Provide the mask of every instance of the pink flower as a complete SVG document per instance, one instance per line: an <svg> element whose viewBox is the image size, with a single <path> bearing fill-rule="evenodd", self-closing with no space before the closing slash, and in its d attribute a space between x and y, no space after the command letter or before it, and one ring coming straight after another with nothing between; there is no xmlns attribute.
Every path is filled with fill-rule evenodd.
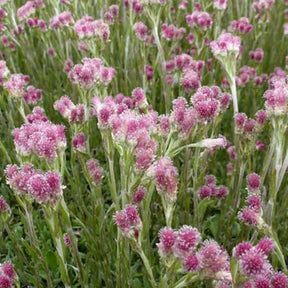
<svg viewBox="0 0 288 288"><path fill-rule="evenodd" d="M230 262L229 257L226 251L221 248L218 243L213 240L205 240L203 246L196 254L197 258L199 259L200 265L200 271L205 277L224 281L231 282L232 278L231 274L228 268L230 266Z"/></svg>
<svg viewBox="0 0 288 288"><path fill-rule="evenodd" d="M154 163L149 169L148 171L148 175L154 178L156 182L156 188L159 193L165 196L167 200L171 201L175 201L176 200L178 184L178 174L177 169L173 166L172 161L169 157L164 157Z"/></svg>
<svg viewBox="0 0 288 288"><path fill-rule="evenodd" d="M114 216L114 220L116 224L123 234L127 237L131 237L135 236L134 232L141 230L142 228L142 223L140 219L138 214L137 207L135 206L127 206L126 208L121 211L116 212Z"/></svg>
<svg viewBox="0 0 288 288"><path fill-rule="evenodd" d="M230 23L229 30L240 33L241 34L246 34L250 33L253 29L253 24L252 26L249 22L249 19L245 17L243 17L239 19L241 20L235 21L233 21Z"/></svg>
<svg viewBox="0 0 288 288"><path fill-rule="evenodd" d="M235 247L234 246L233 253L233 257L237 259L240 259L242 255L246 253L248 251L250 251L250 248L251 250L253 246L252 245L250 242L242 242L239 244Z"/></svg>
<svg viewBox="0 0 288 288"><path fill-rule="evenodd" d="M8 204L3 196L0 196L0 215L5 213L9 212L10 209Z"/></svg>
<svg viewBox="0 0 288 288"><path fill-rule="evenodd" d="M190 226L185 225L179 230L178 230L176 239L174 247L174 255L178 257L184 259L192 253L193 253L200 242L201 240L201 236L198 230L197 229Z"/></svg>
<svg viewBox="0 0 288 288"><path fill-rule="evenodd" d="M144 41L146 39L147 35L147 31L148 29L146 25L141 22L136 22L133 27L133 29L138 39Z"/></svg>
<svg viewBox="0 0 288 288"><path fill-rule="evenodd" d="M198 11L196 11L191 14L186 16L186 21L188 25L193 26L195 26L205 31L211 28L213 23L212 19L208 13L206 12Z"/></svg>
<svg viewBox="0 0 288 288"><path fill-rule="evenodd" d="M275 245L273 240L270 238L264 238L262 239L261 239L255 247L257 249L261 250L264 254L268 255L273 249Z"/></svg>
<svg viewBox="0 0 288 288"><path fill-rule="evenodd" d="M0 288L12 288L12 283L10 279L10 278L5 275L1 275L0 273Z"/></svg>
<svg viewBox="0 0 288 288"><path fill-rule="evenodd" d="M59 152L63 150L66 146L65 127L61 125L56 125L48 121L35 121L35 122L22 125L21 127L13 130L14 142L17 152L25 156L29 155L34 154L41 158L45 158L50 161L54 161L57 157Z"/></svg>
<svg viewBox="0 0 288 288"><path fill-rule="evenodd" d="M214 8L220 10L225 10L227 7L227 0L214 0Z"/></svg>
<svg viewBox="0 0 288 288"><path fill-rule="evenodd" d="M165 227L161 229L159 233L159 240L160 242L156 244L158 248L158 251L161 257L165 258L171 255L173 251L173 249L176 239L177 234L176 233L172 228L168 227Z"/></svg>
<svg viewBox="0 0 288 288"><path fill-rule="evenodd" d="M42 100L42 90L40 89L36 89L36 88L32 86L28 86L27 88L27 92L23 93L23 97L25 101L29 104L33 104L34 105L38 103L38 102Z"/></svg>
<svg viewBox="0 0 288 288"><path fill-rule="evenodd" d="M86 166L89 174L92 180L94 185L99 186L97 185L101 185L104 174L103 170L99 164L97 160L93 159L91 159L86 162Z"/></svg>
<svg viewBox="0 0 288 288"><path fill-rule="evenodd" d="M250 192L255 192L259 191L261 182L260 176L259 175L255 173L252 173L247 176L247 187Z"/></svg>
<svg viewBox="0 0 288 288"><path fill-rule="evenodd" d="M86 148L86 137L84 133L80 133L76 135L72 140L72 147L77 150L83 152L85 152Z"/></svg>
<svg viewBox="0 0 288 288"><path fill-rule="evenodd" d="M219 36L217 40L210 42L210 46L215 57L226 57L229 55L234 55L235 59L239 54L241 49L241 39L229 33L224 33Z"/></svg>
<svg viewBox="0 0 288 288"><path fill-rule="evenodd" d="M28 82L29 82L29 78L27 75L19 74L12 74L9 80L4 83L4 87L8 92L11 96L16 97L21 97L24 93L24 89Z"/></svg>
<svg viewBox="0 0 288 288"><path fill-rule="evenodd" d="M64 234L63 235L63 241L65 245L65 246L70 247L72 246L71 240L68 234L66 233Z"/></svg>
<svg viewBox="0 0 288 288"><path fill-rule="evenodd" d="M200 264L198 259L196 255L192 254L188 256L184 259L183 264L184 269L188 272L194 272L198 270L199 268L199 264Z"/></svg>
<svg viewBox="0 0 288 288"><path fill-rule="evenodd" d="M73 20L71 12L67 11L65 11L61 13L57 15L56 15L50 19L49 29L56 29L60 28L64 26L68 26L68 25L73 23Z"/></svg>
<svg viewBox="0 0 288 288"><path fill-rule="evenodd" d="M248 276L248 277L257 275L262 273L264 269L267 262L267 256L261 251L257 249L252 248L242 255L239 261L239 264L240 270L244 275Z"/></svg>
<svg viewBox="0 0 288 288"><path fill-rule="evenodd" d="M75 24L75 30L80 39L87 38L96 37L100 39L100 41L104 42L104 43L108 41L109 39L110 34L109 25L105 23L104 23L102 19L96 20L89 16L85 16L78 20Z"/></svg>
<svg viewBox="0 0 288 288"><path fill-rule="evenodd" d="M19 21L23 21L21 20L28 18L30 15L35 13L36 3L35 5L34 1L27 1L26 3L17 10L17 14Z"/></svg>
<svg viewBox="0 0 288 288"><path fill-rule="evenodd" d="M140 185L134 193L132 197L132 200L131 201L133 205L136 205L141 203L144 198L146 194L147 190L145 187L141 186Z"/></svg>
<svg viewBox="0 0 288 288"><path fill-rule="evenodd" d="M272 281L272 288L287 288L288 284L288 281L287 276L282 273L276 273L273 278Z"/></svg>

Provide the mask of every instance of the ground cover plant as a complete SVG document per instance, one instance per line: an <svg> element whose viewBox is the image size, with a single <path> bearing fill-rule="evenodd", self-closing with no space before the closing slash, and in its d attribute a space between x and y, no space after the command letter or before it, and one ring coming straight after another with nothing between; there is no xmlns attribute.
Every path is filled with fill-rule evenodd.
<svg viewBox="0 0 288 288"><path fill-rule="evenodd" d="M0 0L0 228L0 288L21 287L127 287L178 288L183 287L288 288L288 219L288 195L287 182L288 154L287 128L288 120L288 50L288 0L201 0L197 1L161 0Z"/></svg>

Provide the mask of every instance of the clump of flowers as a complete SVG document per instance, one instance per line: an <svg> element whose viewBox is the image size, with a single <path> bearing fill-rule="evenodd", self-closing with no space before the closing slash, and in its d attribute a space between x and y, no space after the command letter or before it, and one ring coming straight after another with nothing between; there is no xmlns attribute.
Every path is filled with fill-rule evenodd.
<svg viewBox="0 0 288 288"><path fill-rule="evenodd" d="M213 175L207 175L205 178L205 185L199 188L198 193L201 199L212 198L220 199L225 198L228 194L228 189L227 187L222 185L220 186L216 186L216 177Z"/></svg>
<svg viewBox="0 0 288 288"><path fill-rule="evenodd" d="M165 197L168 201L173 202L176 200L177 195L178 179L177 181L178 174L177 169L173 166L171 158L165 157L157 161L149 168L148 175L154 178L156 182L156 187L158 192Z"/></svg>
<svg viewBox="0 0 288 288"><path fill-rule="evenodd" d="M20 127L13 130L14 143L17 151L20 155L27 156L34 154L41 158L51 161L55 160L60 153L64 150L66 146L65 127L61 125L56 125L49 121L36 121L34 122L25 124Z"/></svg>
<svg viewBox="0 0 288 288"><path fill-rule="evenodd" d="M75 105L70 99L68 96L62 96L61 98L54 103L54 109L60 112L61 115L65 118L71 123L83 123L86 119L85 120L86 109L84 105L83 104L79 104Z"/></svg>
<svg viewBox="0 0 288 288"><path fill-rule="evenodd" d="M253 25L249 23L249 19L245 17L243 17L239 19L241 20L235 20L230 23L229 30L233 32L236 32L240 34L246 34L250 33L253 29Z"/></svg>
<svg viewBox="0 0 288 288"><path fill-rule="evenodd" d="M5 262L1 264L0 265L0 287L7 288L12 288L14 284L18 281L18 277L14 269L14 267L12 263L10 262Z"/></svg>
<svg viewBox="0 0 288 288"><path fill-rule="evenodd" d="M46 204L46 203L55 201L57 199L62 196L62 192L64 187L61 183L61 177L58 172L52 171L44 172L40 170L34 169L32 165L26 164L20 167L16 165L8 165L5 171L6 173L7 182L11 188L16 194L25 196L26 194L41 204L42 203Z"/></svg>
<svg viewBox="0 0 288 288"><path fill-rule="evenodd" d="M97 186L101 185L103 177L104 177L104 172L100 165L98 161L94 159L89 159L86 163L86 167L93 183L96 187Z"/></svg>
<svg viewBox="0 0 288 288"><path fill-rule="evenodd" d="M36 5L35 1L27 1L26 3L17 10L17 15L19 20L21 21L29 17L30 15L35 13L37 5Z"/></svg>
<svg viewBox="0 0 288 288"><path fill-rule="evenodd" d="M196 27L200 29L205 31L211 28L213 23L212 19L208 13L206 12L200 11L196 11L191 14L186 16L186 21L189 26Z"/></svg>
<svg viewBox="0 0 288 288"><path fill-rule="evenodd" d="M280 287L286 288L288 284L288 280L286 276L280 272L274 271L269 261L267 256L272 252L274 247L274 243L272 239L268 238L262 238L257 245L253 246L248 242L243 242L237 245L233 250L233 257L238 261L239 265L239 279L244 287L271 287L276 288Z"/></svg>
<svg viewBox="0 0 288 288"><path fill-rule="evenodd" d="M214 8L214 9L221 10L225 10L227 7L227 0L214 0L213 4Z"/></svg>
<svg viewBox="0 0 288 288"><path fill-rule="evenodd" d="M121 231L123 235L129 238L137 238L137 236L138 232L142 230L142 223L140 218L138 214L137 207L135 206L128 206L121 211L116 212L114 216L114 220L117 226Z"/></svg>
<svg viewBox="0 0 288 288"><path fill-rule="evenodd" d="M110 32L109 25L105 23L104 23L102 19L96 20L89 16L85 16L80 19L80 20L76 21L75 26L75 31L79 38L81 39L86 38L90 38L94 37L99 39L100 41L104 43L108 41L109 40Z"/></svg>
<svg viewBox="0 0 288 288"><path fill-rule="evenodd" d="M7 90L10 96L18 98L20 97L24 94L24 90L29 81L29 76L21 74L12 74L9 80L5 81L4 85L5 90Z"/></svg>
<svg viewBox="0 0 288 288"><path fill-rule="evenodd" d="M204 278L209 279L220 280L229 284L232 282L229 259L227 252L216 242L212 240L206 240L202 243L202 247L196 251L201 242L201 237L199 232L197 229L190 226L185 225L177 231L176 231L171 228L165 227L160 230L159 235L158 252L161 257L165 259L169 259L173 258L178 259L182 263L183 271L187 273L192 272L199 275Z"/></svg>
<svg viewBox="0 0 288 288"><path fill-rule="evenodd" d="M255 61L256 62L262 62L264 57L264 53L263 49L259 48L258 48L254 51L250 51L249 54L250 59Z"/></svg>
<svg viewBox="0 0 288 288"><path fill-rule="evenodd" d="M51 18L49 26L50 29L56 29L60 28L64 26L67 26L73 23L73 18L71 12L67 11L65 11Z"/></svg>
<svg viewBox="0 0 288 288"><path fill-rule="evenodd" d="M83 64L78 64L74 66L71 70L68 75L71 82L80 86L81 88L88 89L92 88L95 85L105 85L109 84L112 80L115 74L115 69L110 67L108 68L103 65L101 59L97 58L84 58L82 61Z"/></svg>
<svg viewBox="0 0 288 288"><path fill-rule="evenodd" d="M206 122L214 120L221 111L225 111L228 108L231 97L228 93L222 93L219 87L215 86L210 87L204 86L197 90L195 94L191 98L191 102L197 114L199 120Z"/></svg>
<svg viewBox="0 0 288 288"><path fill-rule="evenodd" d="M246 204L242 210L238 213L238 217L240 221L249 226L261 228L265 225L264 221L262 217L263 212L262 209L262 203L260 195L260 177L257 173L252 173L247 176L247 182L248 196L246 200Z"/></svg>

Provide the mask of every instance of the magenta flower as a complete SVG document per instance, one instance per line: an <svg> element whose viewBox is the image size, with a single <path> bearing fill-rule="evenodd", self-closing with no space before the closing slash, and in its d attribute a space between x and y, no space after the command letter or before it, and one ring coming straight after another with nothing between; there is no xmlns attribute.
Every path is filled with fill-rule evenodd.
<svg viewBox="0 0 288 288"><path fill-rule="evenodd" d="M141 219L140 219L138 214L137 207L135 206L127 206L126 208L121 211L116 212L114 216L114 220L118 228L120 229L124 236L129 237L134 237L137 232L142 229L142 224Z"/></svg>
<svg viewBox="0 0 288 288"><path fill-rule="evenodd" d="M149 168L148 173L149 176L155 179L156 183L156 188L159 193L165 197L168 201L172 201L173 202L176 200L178 184L178 174L177 169L173 166L172 161L169 157L164 157L157 161Z"/></svg>
<svg viewBox="0 0 288 288"><path fill-rule="evenodd" d="M200 242L201 240L201 236L198 230L197 229L190 226L184 225L181 229L177 231L177 235L174 247L174 255L180 258L184 259L192 253L193 253Z"/></svg>
<svg viewBox="0 0 288 288"><path fill-rule="evenodd" d="M166 258L172 254L173 252L173 248L176 240L177 234L172 228L168 227L165 227L161 229L159 233L159 240L160 242L156 244L158 248L159 255L164 258Z"/></svg>
<svg viewBox="0 0 288 288"><path fill-rule="evenodd" d="M91 159L86 162L86 167L91 178L93 182L96 186L101 185L104 174L103 170L99 164L97 160L93 159Z"/></svg>
<svg viewBox="0 0 288 288"><path fill-rule="evenodd" d="M38 6L34 3L36 1L27 1L26 3L17 10L17 14L19 21L21 21L27 18L32 14L34 14L36 10L34 9Z"/></svg>
<svg viewBox="0 0 288 288"><path fill-rule="evenodd" d="M20 97L24 94L24 89L26 85L27 85L29 81L29 77L27 75L19 74L12 74L9 80L5 82L3 86L7 90L10 95L17 98Z"/></svg>
<svg viewBox="0 0 288 288"><path fill-rule="evenodd" d="M252 173L247 176L247 187L250 192L258 192L260 188L261 180L259 175L255 173Z"/></svg>
<svg viewBox="0 0 288 288"><path fill-rule="evenodd" d="M184 260L182 264L183 264L184 270L186 270L188 272L194 272L198 270L200 265L199 261L196 255L192 254L188 256L184 259Z"/></svg>
<svg viewBox="0 0 288 288"><path fill-rule="evenodd" d="M31 123L25 124L20 127L13 130L14 143L18 153L24 156L28 156L34 154L41 158L45 158L49 161L54 161L58 155L66 146L65 127L61 125L56 125L48 121L38 121Z"/></svg>
<svg viewBox="0 0 288 288"><path fill-rule="evenodd" d="M56 15L50 19L49 29L56 29L60 28L64 26L68 26L68 25L73 23L73 18L71 12L67 11L65 11L61 13L57 15Z"/></svg>
<svg viewBox="0 0 288 288"><path fill-rule="evenodd" d="M225 10L227 7L227 0L214 0L214 8L220 10Z"/></svg>

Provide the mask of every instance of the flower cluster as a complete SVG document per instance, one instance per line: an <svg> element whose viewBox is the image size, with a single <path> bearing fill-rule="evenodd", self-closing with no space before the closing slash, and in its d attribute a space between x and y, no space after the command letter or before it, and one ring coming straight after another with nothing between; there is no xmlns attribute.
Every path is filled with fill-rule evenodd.
<svg viewBox="0 0 288 288"><path fill-rule="evenodd" d="M283 115L287 113L288 93L287 84L283 81L274 81L273 86L275 86L271 89L266 91L264 95L265 100L266 98L265 106L267 111L269 115Z"/></svg>
<svg viewBox="0 0 288 288"><path fill-rule="evenodd" d="M109 40L110 32L109 25L105 23L104 23L102 19L96 20L89 16L85 16L80 19L80 20L76 21L75 26L75 30L80 39L93 37L98 38L101 42L105 43Z"/></svg>
<svg viewBox="0 0 288 288"><path fill-rule="evenodd" d="M197 90L195 94L191 98L191 102L197 114L199 120L205 122L214 120L221 111L225 111L228 107L231 99L230 95L226 93L222 93L219 87L215 86L210 87L204 86Z"/></svg>
<svg viewBox="0 0 288 288"><path fill-rule="evenodd" d="M73 23L73 18L71 12L67 11L65 11L51 18L50 21L49 28L52 29L56 29L60 28L64 26L67 26Z"/></svg>
<svg viewBox="0 0 288 288"><path fill-rule="evenodd" d="M44 173L43 171L34 169L32 165L28 164L24 164L24 165L20 167L16 165L8 165L5 171L6 172L7 182L17 195L27 195L41 204L42 203L46 204L54 201L62 195L62 191L64 187L61 183L61 175L57 172L53 171L49 171Z"/></svg>
<svg viewBox="0 0 288 288"><path fill-rule="evenodd" d="M169 25L165 23L163 24L162 25L162 37L169 41L174 40L178 40L182 39L186 30L183 27L179 28L175 27L172 23L172 25Z"/></svg>
<svg viewBox="0 0 288 288"><path fill-rule="evenodd" d="M212 52L216 58L223 61L223 58L231 57L236 59L239 55L241 51L241 38L233 35L229 33L224 33L219 36L217 40L211 42L210 45Z"/></svg>
<svg viewBox="0 0 288 288"><path fill-rule="evenodd" d="M85 120L85 113L86 109L84 105L83 104L79 104L75 105L70 99L68 96L62 96L61 98L54 103L54 109L60 112L61 115L65 118L71 123L83 123Z"/></svg>
<svg viewBox="0 0 288 288"><path fill-rule="evenodd" d="M118 228L120 229L124 236L131 238L137 238L138 233L142 230L142 223L140 218L138 214L137 207L135 206L128 206L121 211L116 212L114 216L114 220Z"/></svg>
<svg viewBox="0 0 288 288"><path fill-rule="evenodd" d="M68 74L70 81L74 84L76 84L85 89L89 89L96 85L105 85L109 84L112 80L115 74L115 68L108 68L102 65L101 59L97 58L84 58L82 61L83 64L78 64L74 66Z"/></svg>
<svg viewBox="0 0 288 288"><path fill-rule="evenodd" d="M189 26L196 27L200 29L205 31L211 28L213 23L212 19L208 13L206 12L200 11L196 11L191 14L186 16L186 21Z"/></svg>
<svg viewBox="0 0 288 288"><path fill-rule="evenodd" d="M7 288L12 288L15 283L17 282L18 278L18 277L14 269L14 267L12 263L10 262L5 262L1 264L0 265L0 287Z"/></svg>
<svg viewBox="0 0 288 288"><path fill-rule="evenodd" d="M243 278L243 287L259 287L286 288L288 284L288 280L286 276L280 272L274 271L269 261L267 256L272 251L274 247L274 243L272 239L268 238L264 238L259 241L257 245L253 246L250 242L243 242L237 245L233 250L233 257L238 260L239 266L239 271Z"/></svg>
<svg viewBox="0 0 288 288"><path fill-rule="evenodd" d="M36 5L35 1L27 1L26 3L17 10L17 15L19 20L21 21L29 17L30 15L35 13L37 5Z"/></svg>
<svg viewBox="0 0 288 288"><path fill-rule="evenodd" d="M104 177L104 172L100 165L98 161L94 159L91 159L86 162L86 167L93 183L93 184L97 186L101 185L103 177Z"/></svg>
<svg viewBox="0 0 288 288"><path fill-rule="evenodd" d="M213 7L214 5L214 9L221 10L225 10L227 7L227 2L229 1L225 0L214 0Z"/></svg>
<svg viewBox="0 0 288 288"><path fill-rule="evenodd" d="M10 96L18 98L24 95L24 90L29 81L29 76L21 74L12 74L9 80L5 81L3 87L4 85L5 90L7 90Z"/></svg>
<svg viewBox="0 0 288 288"><path fill-rule="evenodd" d="M159 233L159 238L160 242L157 244L159 255L164 258L174 257L181 260L184 271L189 272L199 273L202 277L210 279L219 280L229 283L232 281L230 272L229 257L226 251L221 248L218 243L212 240L205 240L203 243L201 248L196 251L197 247L201 241L201 236L197 229L190 226L185 225L177 231L175 231L171 228L166 227L161 229Z"/></svg>
<svg viewBox="0 0 288 288"><path fill-rule="evenodd" d="M243 17L239 19L241 20L235 20L230 23L229 30L231 30L233 32L237 32L241 34L246 34L250 33L253 29L253 25L249 23L249 19L245 17Z"/></svg>
<svg viewBox="0 0 288 288"><path fill-rule="evenodd" d="M264 57L264 53L263 49L259 48L258 48L254 51L250 51L249 54L250 59L255 61L256 62L262 62Z"/></svg>
<svg viewBox="0 0 288 288"><path fill-rule="evenodd" d="M262 218L262 206L260 194L260 180L261 180L259 175L255 173L254 173L247 175L247 182L248 196L246 200L246 204L242 210L238 213L238 217L240 221L249 226L256 227L261 227L264 225L264 221Z"/></svg>
<svg viewBox="0 0 288 288"><path fill-rule="evenodd" d="M172 202L176 200L178 184L178 178L177 180L178 175L177 168L173 166L173 164L171 159L167 157L164 157L154 163L153 164L149 169L148 174L151 177L155 179L156 183L156 188L159 193L164 196L167 200Z"/></svg>
<svg viewBox="0 0 288 288"><path fill-rule="evenodd" d="M45 158L46 160L51 161L55 160L59 154L66 146L65 127L61 125L54 124L49 121L39 121L34 121L30 123L25 124L20 127L13 130L14 143L17 151L20 155L27 156L34 154L41 158Z"/></svg>
<svg viewBox="0 0 288 288"><path fill-rule="evenodd" d="M216 186L216 177L213 175L207 175L205 178L205 186L200 187L198 191L198 193L201 199L212 198L220 199L225 198L228 194L228 188L225 186Z"/></svg>

